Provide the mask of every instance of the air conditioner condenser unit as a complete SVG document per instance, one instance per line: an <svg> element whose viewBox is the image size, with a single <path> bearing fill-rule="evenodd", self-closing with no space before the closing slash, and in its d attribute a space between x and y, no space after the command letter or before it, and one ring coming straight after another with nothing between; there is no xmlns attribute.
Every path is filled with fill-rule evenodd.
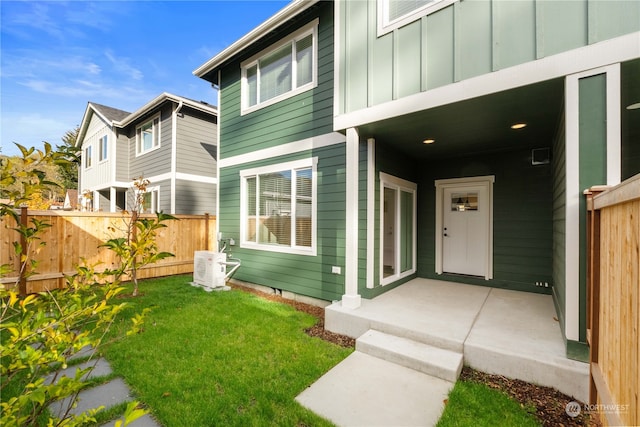
<svg viewBox="0 0 640 427"><path fill-rule="evenodd" d="M226 278L226 262L227 254L223 252L201 251L195 251L194 258L193 285L202 287L208 291L225 286Z"/></svg>

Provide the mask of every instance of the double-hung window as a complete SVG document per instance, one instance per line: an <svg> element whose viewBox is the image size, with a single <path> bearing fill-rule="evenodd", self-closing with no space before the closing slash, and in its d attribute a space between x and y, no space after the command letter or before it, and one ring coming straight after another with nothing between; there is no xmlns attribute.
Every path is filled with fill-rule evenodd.
<svg viewBox="0 0 640 427"><path fill-rule="evenodd" d="M99 139L99 161L102 161L107 160L108 156L108 137L109 136L105 135Z"/></svg>
<svg viewBox="0 0 640 427"><path fill-rule="evenodd" d="M91 168L92 164L92 146L89 146L85 148L84 155L84 159L85 169Z"/></svg>
<svg viewBox="0 0 640 427"><path fill-rule="evenodd" d="M316 255L316 195L317 191L316 172L317 157L303 160L248 170L241 171L241 243L242 247L306 255Z"/></svg>
<svg viewBox="0 0 640 427"><path fill-rule="evenodd" d="M142 203L140 207L140 213L155 213L159 211L159 206L160 200L158 187L147 188L147 189L142 198Z"/></svg>
<svg viewBox="0 0 640 427"><path fill-rule="evenodd" d="M378 0L378 36L380 36L416 20L423 16L427 15L443 8L453 3L455 0Z"/></svg>
<svg viewBox="0 0 640 427"><path fill-rule="evenodd" d="M245 61L241 64L242 74L242 113L244 114L274 103L313 88L317 85L317 34L318 20L316 19L284 39Z"/></svg>
<svg viewBox="0 0 640 427"><path fill-rule="evenodd" d="M157 114L155 117L136 128L136 138L137 142L136 145L137 149L136 150L137 154L142 154L160 147L160 114Z"/></svg>

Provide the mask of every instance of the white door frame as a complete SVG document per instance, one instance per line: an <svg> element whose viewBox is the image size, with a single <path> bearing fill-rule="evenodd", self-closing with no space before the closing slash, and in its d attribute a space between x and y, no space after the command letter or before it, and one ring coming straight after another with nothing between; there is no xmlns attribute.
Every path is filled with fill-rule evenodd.
<svg viewBox="0 0 640 427"><path fill-rule="evenodd" d="M451 188L473 186L478 186L485 187L488 200L489 211L487 217L488 222L487 227L488 236L487 240L488 244L484 279L488 280L493 278L493 184L496 180L494 175L459 178L435 180L436 194L436 213L435 236L436 251L435 252L435 268L437 274L443 274L443 211L445 204L443 199L445 188Z"/></svg>

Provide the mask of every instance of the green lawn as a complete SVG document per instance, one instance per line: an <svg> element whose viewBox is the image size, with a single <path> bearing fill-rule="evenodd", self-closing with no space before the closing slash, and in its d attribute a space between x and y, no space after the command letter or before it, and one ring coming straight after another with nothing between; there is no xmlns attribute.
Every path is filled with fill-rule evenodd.
<svg viewBox="0 0 640 427"><path fill-rule="evenodd" d="M540 426L540 422L529 412L505 393L476 382L459 380L449 394L448 401L437 427L499 426L504 427L530 427Z"/></svg>
<svg viewBox="0 0 640 427"><path fill-rule="evenodd" d="M162 424L168 427L191 426L323 426L332 424L297 404L293 398L352 352L305 334L304 329L314 324L316 319L289 306L265 300L255 295L237 290L207 293L188 284L192 276L174 276L140 282L140 296L126 300L131 304L129 314L150 307L143 333L129 337L108 347L105 354L116 374L124 378L136 395ZM535 426L540 424L527 410L503 393L474 382L458 381L450 395L439 427L464 426Z"/></svg>
<svg viewBox="0 0 640 427"><path fill-rule="evenodd" d="M352 351L306 335L304 329L314 324L316 319L289 306L264 300L254 295L237 290L207 293L188 284L191 276L175 276L167 278L141 282L140 291L142 295L128 300L136 311L151 307L145 323L145 331L108 347L105 354L116 374L123 377L139 399L148 406L152 414L165 426L206 426L297 425L319 426L331 424L294 402L296 396Z"/></svg>

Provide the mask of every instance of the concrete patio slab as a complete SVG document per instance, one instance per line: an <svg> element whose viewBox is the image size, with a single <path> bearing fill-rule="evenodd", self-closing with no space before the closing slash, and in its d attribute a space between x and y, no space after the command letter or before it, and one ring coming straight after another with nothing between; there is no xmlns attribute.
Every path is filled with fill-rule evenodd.
<svg viewBox="0 0 640 427"><path fill-rule="evenodd" d="M444 401L453 385L453 383L356 351L332 369L298 396L296 400L302 405L339 426L431 426L436 424L444 408Z"/></svg>
<svg viewBox="0 0 640 427"><path fill-rule="evenodd" d="M328 330L357 338L368 330L373 329L388 333L393 333L416 341L454 351L462 352L464 343L471 328L491 289L487 287L474 286L427 279L415 279L371 300L362 300L362 305L358 309L350 310L342 307L341 303L335 303L325 309L325 326Z"/></svg>
<svg viewBox="0 0 640 427"><path fill-rule="evenodd" d="M153 417L146 413L145 415L137 419L128 425L132 427L159 427L160 425ZM102 425L101 427L114 427L116 422L118 419L111 421L108 423ZM124 418L121 417L120 419L124 424Z"/></svg>
<svg viewBox="0 0 640 427"><path fill-rule="evenodd" d="M464 355L466 364L484 372L498 374L556 388L560 391L584 402L588 400L587 382L589 371L589 364L566 358L564 344L551 296L498 289L492 289L465 343Z"/></svg>
<svg viewBox="0 0 640 427"><path fill-rule="evenodd" d="M93 369L82 377L82 381L85 381L89 379L108 375L112 373L111 365L103 358L89 361L77 365L71 366L56 373L49 374L45 379L45 384L51 384L54 379L58 380L63 376L71 378L75 378L76 372L78 369L83 370L93 366Z"/></svg>

